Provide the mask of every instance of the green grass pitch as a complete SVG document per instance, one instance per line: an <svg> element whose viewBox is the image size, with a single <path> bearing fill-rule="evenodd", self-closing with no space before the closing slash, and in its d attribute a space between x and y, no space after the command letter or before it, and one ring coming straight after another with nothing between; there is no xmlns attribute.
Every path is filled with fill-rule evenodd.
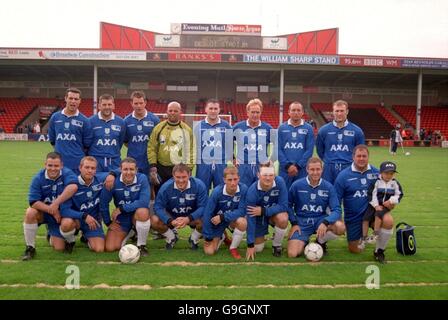
<svg viewBox="0 0 448 320"><path fill-rule="evenodd" d="M33 261L21 262L20 257L24 249L22 225L24 211L27 206L27 192L32 177L43 165L45 154L52 149L48 143L24 142L1 142L0 211L0 299L249 299L448 299L448 150L437 148L409 148L410 157L400 153L392 159L386 148L371 148L371 163L378 167L381 161L389 159L397 163L399 173L397 177L403 186L405 196L400 204L393 212L395 222L405 221L416 226L417 255L404 257L395 251L395 232L386 252L389 263L380 267L380 289L367 289L364 284L368 276L365 269L370 265L376 265L372 257L373 246L369 246L362 254L356 255L348 253L345 236L329 244L329 255L318 263L309 263L302 257L289 260L284 252L283 258L273 258L269 241L263 253L257 255L255 263L234 261L224 247L214 257L206 257L202 251L192 252L187 247L188 230L181 231L181 240L171 252L164 250L164 240L148 240L150 254L135 265L123 265L119 263L117 253L94 254L78 241L73 254L69 255L53 251L46 242L44 226L39 229L37 244L37 255ZM70 265L78 266L80 273L80 289L70 290L64 288L68 275L65 268ZM244 255L246 246L243 240L240 252Z"/></svg>

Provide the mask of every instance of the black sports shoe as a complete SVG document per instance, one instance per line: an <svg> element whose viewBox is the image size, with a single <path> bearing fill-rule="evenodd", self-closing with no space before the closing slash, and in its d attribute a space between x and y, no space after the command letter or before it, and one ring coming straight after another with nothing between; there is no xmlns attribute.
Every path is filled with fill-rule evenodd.
<svg viewBox="0 0 448 320"><path fill-rule="evenodd" d="M67 242L66 240L65 245L64 253L66 253L71 254L73 251L74 245L75 247L75 242Z"/></svg>
<svg viewBox="0 0 448 320"><path fill-rule="evenodd" d="M322 247L323 251L323 255L326 256L328 255L328 249L327 244L326 242L322 244L323 243L321 243L316 240L316 243L320 245Z"/></svg>
<svg viewBox="0 0 448 320"><path fill-rule="evenodd" d="M148 254L149 254L146 246L145 245L142 245L138 246L140 253L140 255L144 257L148 256Z"/></svg>
<svg viewBox="0 0 448 320"><path fill-rule="evenodd" d="M80 242L86 244L88 243L88 240L84 235L83 233L80 238Z"/></svg>
<svg viewBox="0 0 448 320"><path fill-rule="evenodd" d="M166 250L170 250L174 248L175 245L178 240L179 239L177 235L175 233L175 238L170 241L172 242L166 243Z"/></svg>
<svg viewBox="0 0 448 320"><path fill-rule="evenodd" d="M27 261L33 259L36 253L36 249L32 246L27 246L25 251L22 257L22 261Z"/></svg>
<svg viewBox="0 0 448 320"><path fill-rule="evenodd" d="M191 239L191 235L188 240L188 241L190 245L191 250L195 250L194 251L198 250L199 246L198 247L198 243L193 243L195 242Z"/></svg>
<svg viewBox="0 0 448 320"><path fill-rule="evenodd" d="M281 257L282 253L282 247L280 246L272 246L273 252L273 256L277 257Z"/></svg>
<svg viewBox="0 0 448 320"><path fill-rule="evenodd" d="M382 264L386 264L387 262L386 263L384 252L386 250L380 249L376 249L378 250L374 251L374 256L375 260Z"/></svg>

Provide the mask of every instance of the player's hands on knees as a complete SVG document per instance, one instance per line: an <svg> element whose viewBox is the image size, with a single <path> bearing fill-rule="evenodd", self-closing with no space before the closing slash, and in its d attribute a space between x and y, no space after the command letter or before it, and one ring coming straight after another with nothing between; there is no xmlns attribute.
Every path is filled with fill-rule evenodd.
<svg viewBox="0 0 448 320"><path fill-rule="evenodd" d="M89 215L88 214L85 220L85 221L88 225L90 230L95 230L100 226L96 219Z"/></svg>
<svg viewBox="0 0 448 320"><path fill-rule="evenodd" d="M215 215L212 219L211 217L211 221L213 225L219 225L221 223L221 219L219 215Z"/></svg>
<svg viewBox="0 0 448 320"><path fill-rule="evenodd" d="M251 247L253 248L247 248L246 253L246 261L250 261L250 260L254 261L255 257L255 247Z"/></svg>
<svg viewBox="0 0 448 320"><path fill-rule="evenodd" d="M115 177L109 174L106 178L104 182L104 187L105 185L106 190L111 191L113 187L115 181Z"/></svg>
<svg viewBox="0 0 448 320"><path fill-rule="evenodd" d="M254 207L252 206L248 206L247 208L247 212L248 212L250 216L254 217L255 216L261 216L262 210L262 208L258 206Z"/></svg>
<svg viewBox="0 0 448 320"><path fill-rule="evenodd" d="M119 208L115 208L113 212L112 213L112 220L115 221L116 221L117 218L121 212Z"/></svg>
<svg viewBox="0 0 448 320"><path fill-rule="evenodd" d="M383 203L383 206L389 209L390 210L391 210L396 206L389 201L391 200L387 200L387 201Z"/></svg>
<svg viewBox="0 0 448 320"><path fill-rule="evenodd" d="M109 230L114 231L119 231L121 229L120 226L119 221L113 221L109 226Z"/></svg>
<svg viewBox="0 0 448 320"><path fill-rule="evenodd" d="M294 233L294 232L298 231L299 235L301 235L301 230L299 226L297 225L292 225L292 227L291 227L288 235L288 239L290 239Z"/></svg>
<svg viewBox="0 0 448 320"><path fill-rule="evenodd" d="M318 228L316 232L317 238L322 238L326 233L328 229L328 227L323 223L321 223Z"/></svg>
<svg viewBox="0 0 448 320"><path fill-rule="evenodd" d="M58 205L55 203L50 203L52 204L48 205L48 213L53 216L56 216L54 215L59 214L59 205Z"/></svg>
<svg viewBox="0 0 448 320"><path fill-rule="evenodd" d="M183 228L190 223L190 219L187 217L179 217L174 220L173 219L172 225L176 227L177 228Z"/></svg>

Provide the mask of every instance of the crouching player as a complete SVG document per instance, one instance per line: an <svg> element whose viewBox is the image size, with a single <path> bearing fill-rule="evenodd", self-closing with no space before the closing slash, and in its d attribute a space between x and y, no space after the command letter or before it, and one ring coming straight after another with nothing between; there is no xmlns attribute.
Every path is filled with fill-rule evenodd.
<svg viewBox="0 0 448 320"><path fill-rule="evenodd" d="M301 255L313 232L317 234L317 241L322 247L325 255L327 251L326 241L338 238L336 237L345 233L345 226L341 220L341 209L337 194L333 186L327 181L321 178L323 170L322 162L319 158L311 157L307 164L307 170L308 176L293 183L289 192L289 202L292 209L289 213L289 218L292 226L289 233L288 250L288 257L297 257Z"/></svg>
<svg viewBox="0 0 448 320"><path fill-rule="evenodd" d="M71 254L75 243L75 235L76 229L80 229L87 240L89 248L95 252L103 252L105 247L104 234L101 223L100 208L100 196L107 173L96 173L97 165L97 160L91 156L87 156L81 159L79 168L80 172L77 183L78 189L77 193L71 198L61 205L61 214L62 218L60 231L68 243L67 250Z"/></svg>
<svg viewBox="0 0 448 320"><path fill-rule="evenodd" d="M77 190L76 180L76 175L69 169L64 168L60 154L56 152L51 152L46 155L45 169L40 170L34 177L30 186L28 199L30 205L26 211L23 225L26 248L21 260L30 260L36 255L35 240L39 224L47 224L50 243L56 251L63 251L66 245L65 241L59 230L61 220L60 205L75 194Z"/></svg>
<svg viewBox="0 0 448 320"><path fill-rule="evenodd" d="M282 177L275 176L274 166L270 163L260 165L258 176L259 180L253 183L248 189L246 197L247 215L247 245L246 260L254 259L256 252L261 252L264 248L265 236L268 232L269 225L272 224L275 228L275 233L272 245L274 256L280 257L282 252L282 241L287 230L288 222L288 193L286 185Z"/></svg>
<svg viewBox="0 0 448 320"><path fill-rule="evenodd" d="M229 225L234 229L232 241L229 251L235 259L242 259L237 249L244 235L247 225L245 214L246 207L245 200L247 189L245 185L239 182L238 170L234 167L229 167L224 170L224 183L216 187L213 191L204 210L203 219L203 234L205 239L204 248L205 254L212 255L218 250L220 245L223 240L225 230Z"/></svg>
<svg viewBox="0 0 448 320"><path fill-rule="evenodd" d="M151 215L152 228L165 236L167 250L171 250L179 239L172 229L180 229L189 225L193 230L188 240L192 250L197 250L200 237L201 237L203 209L207 203L207 192L204 183L200 180L191 176L190 168L184 164L176 164L172 171L173 178L165 182L159 190L157 194L154 206L155 215Z"/></svg>
<svg viewBox="0 0 448 320"><path fill-rule="evenodd" d="M136 161L129 157L122 160L120 166L121 173L115 180L112 188L110 191L105 188L102 190L100 198L100 212L104 222L108 227L105 243L105 250L109 252L119 250L124 243L126 237L132 229L134 224L137 234L137 246L142 256L148 256L148 251L146 245L148 235L151 224L149 216L149 211L150 191L148 179L144 174L138 172ZM111 220L109 209L109 204L112 199L114 200L115 209L113 211Z"/></svg>

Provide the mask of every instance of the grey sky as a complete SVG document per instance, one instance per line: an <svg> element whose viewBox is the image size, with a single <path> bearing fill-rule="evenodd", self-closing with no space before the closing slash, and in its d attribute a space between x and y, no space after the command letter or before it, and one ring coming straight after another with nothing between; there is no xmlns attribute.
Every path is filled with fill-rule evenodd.
<svg viewBox="0 0 448 320"><path fill-rule="evenodd" d="M249 1L237 0L215 1L177 0L164 1L134 0L79 0L73 1L41 0L37 1L21 0L7 0L2 2L0 13L0 47L99 48L99 22L103 21L158 32L169 33L170 22L256 24L262 24L262 35L269 36L339 27L339 54L346 54L427 57L448 58L448 0L376 0L372 1L352 0L325 1L321 0L306 1L298 0L255 0Z"/></svg>

